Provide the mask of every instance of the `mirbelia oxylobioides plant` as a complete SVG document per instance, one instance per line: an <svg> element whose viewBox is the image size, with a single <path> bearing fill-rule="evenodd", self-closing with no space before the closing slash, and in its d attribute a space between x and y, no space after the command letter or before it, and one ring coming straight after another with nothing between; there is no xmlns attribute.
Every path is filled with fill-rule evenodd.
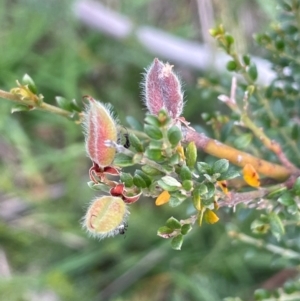
<svg viewBox="0 0 300 301"><path fill-rule="evenodd" d="M104 105L87 96L88 103L83 115L87 152L93 163L90 172L89 186L106 194L92 202L82 224L92 235L102 238L124 232L127 226L128 206L137 201L142 195L154 198L157 207L167 203L173 208L185 202L192 202L195 212L186 219L179 220L171 216L164 225L158 229L158 235L167 239L171 238L173 249L180 249L185 235L191 230L194 224L202 225L203 220L212 225L219 220L217 213L219 207L227 206L234 207L240 203L249 204L255 199L260 199L277 194L293 186L295 190L299 182L294 182L299 173L298 169L289 162L276 142L270 142L284 163L290 163L283 166L268 162L220 143L196 132L182 116L183 106L183 94L180 82L169 63L164 64L156 58L146 72L143 85L144 101L148 111L145 119L144 132L137 135L130 131L126 145L119 144L122 133L108 106ZM256 221L253 225L254 230L262 232L270 227L273 234L279 238L284 232L283 224L275 212L269 212L268 216L263 216L263 221ZM227 182L241 175L237 171L229 170L229 161L234 164L243 167L243 184L257 189L246 192L236 192L234 188L235 184L232 180L230 192ZM197 162L197 147L210 154L222 158L211 165L204 162ZM282 181L293 175L287 182L261 188L259 173L265 175L270 179ZM225 100L237 109L237 105L232 97ZM135 173L126 172L126 168L135 165ZM266 202L248 206L265 207Z"/></svg>
<svg viewBox="0 0 300 301"><path fill-rule="evenodd" d="M218 213L219 207L234 207L240 203L256 209L264 208L268 211L260 219L253 222L252 230L263 234L269 230L278 238L284 234L284 226L278 213L282 211L298 216L298 201L300 190L299 170L287 159L278 143L269 139L261 129L257 128L247 115L248 97L251 90L248 86L244 98L244 106L241 110L235 100L236 83L233 79L231 96L221 95L220 99L236 112L241 112L241 119L260 139L265 145L277 155L282 165L266 161L210 138L201 133L197 133L189 124L182 115L184 104L181 84L171 65L155 59L146 72L143 85L144 102L148 110L143 132L129 129L124 134L124 129L113 115L110 105L104 104L89 96L85 96L85 109L82 113L74 100L68 101L60 96L56 99L60 108L44 103L42 95L37 95L35 84L27 74L21 83L10 92L0 91L2 97L19 103L12 111L39 109L74 119L83 124L87 154L93 162L89 172L90 179L89 187L100 192L100 196L92 201L83 219L82 225L91 235L101 239L126 232L129 213L128 207L144 196L154 198L157 207L168 203L173 208L185 202L190 202L194 209L192 214L184 219L169 218L164 226L158 228L158 236L171 240L172 248L180 250L184 237L195 224L201 226L204 221L210 225L219 221ZM204 162L197 162L197 149L220 159L211 164ZM220 39L224 36L224 44L229 43L222 28L212 33ZM241 168L242 179L234 179L241 176L239 170L229 168L230 163ZM260 180L259 173L266 177ZM131 165L136 169L131 173ZM244 193L243 187L247 188ZM125 143L120 142L125 139Z"/></svg>

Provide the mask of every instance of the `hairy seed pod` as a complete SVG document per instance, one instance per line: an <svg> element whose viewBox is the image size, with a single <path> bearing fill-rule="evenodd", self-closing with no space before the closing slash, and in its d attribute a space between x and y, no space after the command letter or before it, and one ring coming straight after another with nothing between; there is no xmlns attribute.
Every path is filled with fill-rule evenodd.
<svg viewBox="0 0 300 301"><path fill-rule="evenodd" d="M117 126L115 121L111 113L111 109L109 105L105 105L97 101L90 97L88 97L89 102L86 106L84 113L84 118L83 123L85 131L85 137L86 149L87 153L91 160L97 164L101 168L105 167L110 166L115 156L115 149L111 147L105 146L105 141L110 140L116 142L118 137L117 130Z"/></svg>
<svg viewBox="0 0 300 301"><path fill-rule="evenodd" d="M177 76L172 69L174 67L168 63L164 64L156 58L146 72L145 78L144 89L145 103L148 109L151 114L157 115L161 109L165 109L168 113L170 117L175 118L179 117L181 115L183 108L183 93L181 90L181 84Z"/></svg>
<svg viewBox="0 0 300 301"><path fill-rule="evenodd" d="M83 227L87 230L88 233L95 237L102 239L106 237L114 236L120 233L119 229L120 229L125 225L127 225L126 220L129 213L126 205L122 199L118 197L107 196L103 196L91 202L91 204L87 211L82 223Z"/></svg>

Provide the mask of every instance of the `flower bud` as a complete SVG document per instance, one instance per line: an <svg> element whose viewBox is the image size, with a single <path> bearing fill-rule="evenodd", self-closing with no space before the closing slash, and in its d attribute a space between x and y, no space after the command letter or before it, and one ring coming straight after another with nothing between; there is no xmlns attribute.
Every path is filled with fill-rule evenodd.
<svg viewBox="0 0 300 301"><path fill-rule="evenodd" d="M181 85L179 80L175 73L172 71L173 66L168 64L169 63L164 64L156 58L152 64L146 72L144 85L145 103L148 109L151 114L157 115L161 109L166 109L170 117L175 118L179 117L181 115L183 108L183 94L181 90Z"/></svg>
<svg viewBox="0 0 300 301"><path fill-rule="evenodd" d="M85 229L93 236L103 239L103 238L113 236L119 233L119 229L126 225L126 220L129 213L126 205L122 199L118 197L107 196L103 196L93 201L87 211L82 224Z"/></svg>
<svg viewBox="0 0 300 301"><path fill-rule="evenodd" d="M118 137L116 123L112 116L110 107L99 102L95 100L91 97L88 97L89 102L86 106L84 114L84 119L83 123L85 130L85 136L86 150L88 155L92 161L96 163L99 167L103 168L111 165L114 159L115 155L115 149L111 147L105 146L105 141L110 140L116 142Z"/></svg>

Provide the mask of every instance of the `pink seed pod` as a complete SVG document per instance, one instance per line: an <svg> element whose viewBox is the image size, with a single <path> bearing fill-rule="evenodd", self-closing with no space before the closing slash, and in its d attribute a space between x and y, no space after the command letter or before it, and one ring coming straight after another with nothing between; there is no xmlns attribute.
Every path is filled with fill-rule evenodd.
<svg viewBox="0 0 300 301"><path fill-rule="evenodd" d="M119 234L124 226L127 225L126 221L129 214L127 206L122 199L118 197L107 196L103 196L91 202L91 204L87 211L82 223L83 226L87 231L90 235L101 239Z"/></svg>
<svg viewBox="0 0 300 301"><path fill-rule="evenodd" d="M181 115L183 108L183 93L181 89L181 84L177 75L172 70L173 66L167 63L165 65L156 58L146 72L145 78L144 89L145 103L150 113L156 115L157 115L160 109L165 109L172 118L177 118Z"/></svg>
<svg viewBox="0 0 300 301"><path fill-rule="evenodd" d="M160 110L164 108L163 94L162 91L160 84L159 78L162 71L165 65L156 58L150 66L146 72L145 77L145 81L143 84L144 91L143 91L145 99L145 103L150 114L157 115Z"/></svg>
<svg viewBox="0 0 300 301"><path fill-rule="evenodd" d="M115 155L115 149L111 147L106 146L105 143L106 140L110 140L116 142L118 134L116 122L112 116L111 112L111 108L109 105L105 105L95 100L91 97L86 97L89 101L84 112L84 116L83 121L85 137L86 151L91 160L97 164L101 168L105 167L110 166L114 159Z"/></svg>

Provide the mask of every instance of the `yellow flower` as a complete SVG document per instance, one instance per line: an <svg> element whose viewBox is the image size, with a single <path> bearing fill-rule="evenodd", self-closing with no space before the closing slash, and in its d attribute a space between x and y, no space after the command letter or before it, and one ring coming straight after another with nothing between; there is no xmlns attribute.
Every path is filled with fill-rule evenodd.
<svg viewBox="0 0 300 301"><path fill-rule="evenodd" d="M259 187L260 185L260 181L259 176L257 172L251 164L246 164L243 169L243 177L244 179L247 184L253 187Z"/></svg>
<svg viewBox="0 0 300 301"><path fill-rule="evenodd" d="M169 202L170 198L170 195L168 191L163 191L157 198L155 202L156 206L160 206L164 204Z"/></svg>

